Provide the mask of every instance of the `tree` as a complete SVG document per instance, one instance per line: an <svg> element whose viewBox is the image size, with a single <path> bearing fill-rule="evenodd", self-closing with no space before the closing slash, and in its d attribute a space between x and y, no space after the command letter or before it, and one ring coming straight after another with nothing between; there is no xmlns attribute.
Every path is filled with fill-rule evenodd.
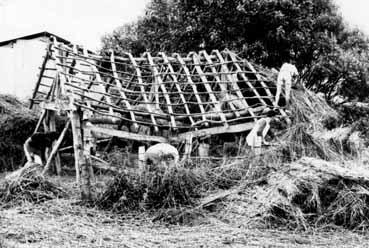
<svg viewBox="0 0 369 248"><path fill-rule="evenodd" d="M290 61L296 64L300 71L307 71L305 78L311 79L319 77L328 78L328 84L324 85L323 81L319 79L319 89L328 94L333 91L331 78L336 78L338 71L347 75L347 70L360 70L360 76L353 73L345 83L361 85L366 84L367 74L364 67L368 65L367 56L360 55L361 51L368 48L368 38L357 30L350 30L345 26L342 18L339 14L333 0L205 0L201 1L193 0L152 0L148 7L145 15L133 24L135 32L135 39L131 39L131 33L126 30L113 34L114 39L106 39L112 43L104 41L104 49L116 45L134 53L148 51L155 53L161 51L186 53L191 51L219 49L229 48L236 51L243 57L265 66L279 68L282 63ZM139 51L132 49L137 42L141 45ZM356 58L361 62L355 66L350 66ZM335 64L337 70L330 70L331 64ZM326 73L333 73L328 77ZM307 84L314 86L314 82Z"/></svg>

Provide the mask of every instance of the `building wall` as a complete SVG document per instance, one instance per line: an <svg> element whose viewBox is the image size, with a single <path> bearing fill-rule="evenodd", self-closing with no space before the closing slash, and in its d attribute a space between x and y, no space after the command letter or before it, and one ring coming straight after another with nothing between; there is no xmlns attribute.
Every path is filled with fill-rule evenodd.
<svg viewBox="0 0 369 248"><path fill-rule="evenodd" d="M14 43L0 47L0 94L11 94L23 99L29 98L32 94L38 77L39 69L42 65L43 57L46 53L47 43L45 42L47 38L37 38L30 40L18 40Z"/></svg>

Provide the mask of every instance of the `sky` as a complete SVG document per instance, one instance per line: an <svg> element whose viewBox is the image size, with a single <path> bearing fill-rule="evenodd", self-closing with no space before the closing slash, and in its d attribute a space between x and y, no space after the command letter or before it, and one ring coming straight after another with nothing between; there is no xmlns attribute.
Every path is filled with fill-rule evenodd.
<svg viewBox="0 0 369 248"><path fill-rule="evenodd" d="M145 6L149 0L0 0L0 41L43 31L48 31L69 40L74 43L81 44L94 51L100 47L100 40L102 35L112 32L115 28L125 23L134 21L138 16L143 15ZM369 8L369 0L334 0L339 5L342 14L349 25L353 27L358 27L369 35L369 15L366 13Z"/></svg>
<svg viewBox="0 0 369 248"><path fill-rule="evenodd" d="M0 41L43 31L48 31L69 40L74 43L81 44L90 49L95 50L100 47L100 40L102 35L112 32L115 28L125 23L134 21L139 16L144 14L144 9L148 0L0 0Z"/></svg>

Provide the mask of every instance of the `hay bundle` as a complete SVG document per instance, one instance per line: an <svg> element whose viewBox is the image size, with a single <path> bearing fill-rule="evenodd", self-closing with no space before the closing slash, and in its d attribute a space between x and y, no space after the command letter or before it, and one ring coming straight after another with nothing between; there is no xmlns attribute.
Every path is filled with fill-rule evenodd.
<svg viewBox="0 0 369 248"><path fill-rule="evenodd" d="M290 107L292 119L294 123L298 123L303 122L311 123L317 125L319 125L327 119L332 119L338 120L338 113L331 107L329 105L325 99L320 94L316 94L309 90L305 89L303 90L293 90L291 93L291 102Z"/></svg>
<svg viewBox="0 0 369 248"><path fill-rule="evenodd" d="M53 183L45 179L41 174L42 170L42 166L38 164L34 163L27 163L25 166L7 176L5 182L1 185L0 190L0 202L1 202L7 205L16 204L25 201L33 202L37 203L56 198L61 197L65 197L66 193L64 190Z"/></svg>
<svg viewBox="0 0 369 248"><path fill-rule="evenodd" d="M284 151L284 153L287 157L289 161L293 161L302 157L305 156L322 158L323 159L335 158L338 156L328 143L323 140L315 138L309 132L310 125L306 123L299 123L301 124L296 124L288 129L280 138L280 145Z"/></svg>
<svg viewBox="0 0 369 248"><path fill-rule="evenodd" d="M31 111L22 103L14 97L7 95L0 95L0 171L13 170L17 168L17 166L23 163L23 144L27 138L32 134L38 119L37 114Z"/></svg>
<svg viewBox="0 0 369 248"><path fill-rule="evenodd" d="M133 171L124 171L116 176L107 186L106 190L97 198L96 205L102 209L111 210L115 212L126 212L132 210L140 210L140 204L143 199L144 190L141 186L140 178L139 174Z"/></svg>
<svg viewBox="0 0 369 248"><path fill-rule="evenodd" d="M168 208L176 208L181 206L185 206L193 204L195 198L199 197L199 193L198 188L202 182L201 178L190 169L179 166L173 166L151 171L145 170L139 174L135 172L125 171L119 175L109 184L104 192L98 198L96 204L100 207L118 212L129 210L151 209Z"/></svg>
<svg viewBox="0 0 369 248"><path fill-rule="evenodd" d="M258 190L256 196L260 205L259 214L270 223L288 225L295 227L307 228L309 224L331 224L340 225L348 228L369 227L369 172L366 168L351 164L335 163L313 158L309 158L305 157L297 162L293 163L284 171L274 173L269 177L267 186Z"/></svg>

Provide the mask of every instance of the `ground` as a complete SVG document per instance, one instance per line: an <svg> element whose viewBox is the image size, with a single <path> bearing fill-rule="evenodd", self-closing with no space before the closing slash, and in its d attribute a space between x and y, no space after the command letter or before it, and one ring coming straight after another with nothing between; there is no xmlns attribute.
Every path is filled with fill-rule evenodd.
<svg viewBox="0 0 369 248"><path fill-rule="evenodd" d="M72 195L67 199L57 199L39 204L24 203L23 205L1 210L0 215L0 247L76 247L369 247L369 236L365 233L361 233L338 229L331 231L316 230L305 232L259 228L251 228L237 221L227 221L214 214L210 216L205 222L190 226L168 225L151 221L152 217L147 214L136 214L116 215L112 213L78 205L78 188L74 185L72 177L64 177L60 179L69 190Z"/></svg>

